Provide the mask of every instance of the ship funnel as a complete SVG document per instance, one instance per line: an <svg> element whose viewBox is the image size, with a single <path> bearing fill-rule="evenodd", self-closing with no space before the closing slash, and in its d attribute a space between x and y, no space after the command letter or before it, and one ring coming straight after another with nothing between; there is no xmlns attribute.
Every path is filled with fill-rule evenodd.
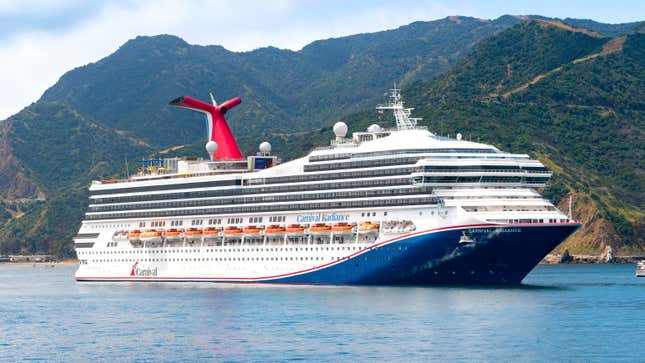
<svg viewBox="0 0 645 363"><path fill-rule="evenodd" d="M206 146L208 152L211 160L243 160L243 156L224 116L226 112L233 108L241 103L241 99L237 97L224 102L218 105L214 101L214 97L210 98L214 105L186 96L182 96L170 102L170 105L188 109L199 112L205 115L208 127L208 142Z"/></svg>

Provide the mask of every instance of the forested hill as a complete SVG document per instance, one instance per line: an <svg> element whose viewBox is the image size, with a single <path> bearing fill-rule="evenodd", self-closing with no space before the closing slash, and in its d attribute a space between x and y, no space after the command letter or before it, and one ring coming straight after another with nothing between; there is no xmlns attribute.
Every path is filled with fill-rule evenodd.
<svg viewBox="0 0 645 363"><path fill-rule="evenodd" d="M555 172L554 182L546 193L556 201L561 201L568 190L576 195L576 217L586 222L584 228L571 238L566 246L571 251L581 253L604 250L608 244L623 253L642 251L645 246L643 224L645 213L645 179L643 167L645 136L645 34L638 33L609 39L595 32L582 32L553 21L530 21L483 41L464 59L449 72L431 81L422 81L407 89L408 102L418 106L417 112L433 130L443 134L460 132L495 144L508 151L531 152Z"/></svg>
<svg viewBox="0 0 645 363"><path fill-rule="evenodd" d="M509 117L501 112L525 95L521 90L526 79L559 64L557 58L542 64L540 51L512 65L510 78L483 93L469 90L460 96L461 89L470 87L467 79L457 79L475 58L468 55L473 47L480 53L501 39L495 35L514 36L531 28L522 17L506 16L492 21L465 17L452 17L430 22L418 22L388 31L317 41L297 52L272 48L236 53L217 46L194 46L174 36L139 37L126 43L115 53L97 62L68 72L35 103L0 124L0 253L31 252L50 252L65 256L73 256L71 236L76 232L86 206L86 187L91 180L125 175L126 159L133 168L133 160L173 146L202 142L203 122L195 114L167 107L168 100L183 94L205 98L211 90L219 100L240 95L245 102L229 114L233 128L247 153L254 150L259 140L273 133L277 153L304 153L318 138L302 139L311 129L330 125L339 118L360 119L358 111L373 107L393 80L407 86L416 106L432 105L422 110L428 120L456 117L452 126L430 123L441 131L461 127L460 120L471 112L483 121L486 107L490 109L489 128L472 128L473 132L503 144L509 140L494 133ZM559 31L575 34L575 41L563 45L556 42L535 43L534 47L545 52L554 47L566 54L566 62L603 51L607 32L622 34L634 32L640 24L593 24L597 29L593 32L559 24ZM535 147L534 134L527 133L512 145ZM621 56L631 45L631 36L611 54ZM491 62L491 77L502 75ZM610 59L605 53L591 62ZM450 110L454 106L465 106L464 111ZM515 52L510 42L504 52ZM561 160L554 154L546 154L555 161ZM621 191L629 193L630 189L621 185ZM478 79L475 88L487 79ZM575 108L569 112L583 112Z"/></svg>

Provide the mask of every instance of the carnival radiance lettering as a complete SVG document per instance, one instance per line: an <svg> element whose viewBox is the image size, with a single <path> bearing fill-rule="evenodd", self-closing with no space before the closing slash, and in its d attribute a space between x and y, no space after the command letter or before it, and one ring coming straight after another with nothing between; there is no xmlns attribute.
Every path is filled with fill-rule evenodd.
<svg viewBox="0 0 645 363"><path fill-rule="evenodd" d="M158 267L150 268L142 268L136 267L134 268L136 276L158 276Z"/></svg>
<svg viewBox="0 0 645 363"><path fill-rule="evenodd" d="M506 227L504 228L471 228L466 231L469 233L490 233L494 232L501 233L521 233L522 229L521 228L513 227Z"/></svg>
<svg viewBox="0 0 645 363"><path fill-rule="evenodd" d="M310 215L305 215L297 216L297 222L301 223L324 222L335 222L346 221L349 219L349 215L325 214L312 214Z"/></svg>

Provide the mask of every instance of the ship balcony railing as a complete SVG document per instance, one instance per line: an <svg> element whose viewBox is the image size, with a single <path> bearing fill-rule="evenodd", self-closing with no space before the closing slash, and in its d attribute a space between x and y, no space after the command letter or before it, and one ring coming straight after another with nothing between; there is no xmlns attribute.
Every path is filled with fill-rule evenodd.
<svg viewBox="0 0 645 363"><path fill-rule="evenodd" d="M505 173L530 174L552 175L552 172L547 170L537 170L515 169L456 169L452 170L444 169L439 169L431 170L420 168L414 173L415 175L428 174L436 175L437 174L448 174L471 173Z"/></svg>

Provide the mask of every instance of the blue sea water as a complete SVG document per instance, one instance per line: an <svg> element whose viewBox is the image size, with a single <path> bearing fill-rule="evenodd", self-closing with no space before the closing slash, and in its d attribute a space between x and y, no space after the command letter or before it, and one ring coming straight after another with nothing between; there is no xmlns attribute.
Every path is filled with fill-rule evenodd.
<svg viewBox="0 0 645 363"><path fill-rule="evenodd" d="M72 279L76 266L38 267L0 265L0 361L280 361L293 360L316 361L504 361L645 361L645 279L634 278L634 265L539 265L519 287L389 287L245 285L151 283L77 283Z"/></svg>

